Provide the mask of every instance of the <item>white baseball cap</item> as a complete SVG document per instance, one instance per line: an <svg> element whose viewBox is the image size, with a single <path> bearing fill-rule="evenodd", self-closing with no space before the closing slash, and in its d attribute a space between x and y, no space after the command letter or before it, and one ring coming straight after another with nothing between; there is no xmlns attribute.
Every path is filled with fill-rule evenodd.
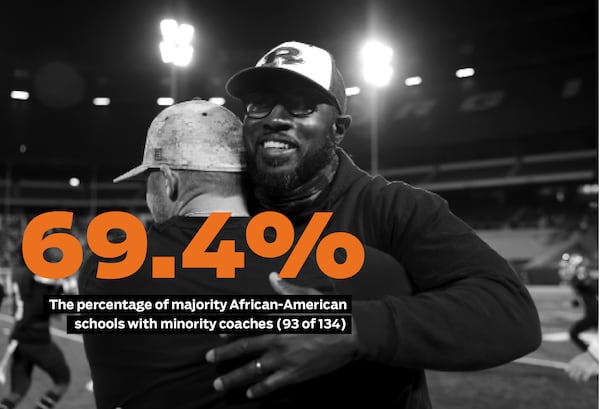
<svg viewBox="0 0 600 409"><path fill-rule="evenodd" d="M174 169L187 170L230 172L241 172L245 170L244 151L242 136L242 124L240 120L235 114L224 107L198 98L173 105L160 112L152 122L148 130L144 151L142 164L115 178L114 183L140 176L149 169L158 168L162 165L166 165Z"/></svg>
<svg viewBox="0 0 600 409"><path fill-rule="evenodd" d="M251 92L259 90L271 81L278 80L300 79L315 87L325 95L338 109L342 115L346 110L346 100L345 85L341 74L337 68L334 58L330 53L323 49L313 45L294 41L289 41L274 47L261 58L254 67L244 69L232 76L226 84L226 90L232 96L240 99Z"/></svg>

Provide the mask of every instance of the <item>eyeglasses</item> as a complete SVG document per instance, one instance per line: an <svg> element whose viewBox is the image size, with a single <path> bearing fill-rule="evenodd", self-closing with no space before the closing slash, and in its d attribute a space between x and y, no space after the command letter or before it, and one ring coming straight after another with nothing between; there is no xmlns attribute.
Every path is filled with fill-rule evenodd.
<svg viewBox="0 0 600 409"><path fill-rule="evenodd" d="M273 111L274 106L278 104L283 106L289 114L295 117L305 117L311 114L317 110L317 104L324 102L313 96L299 95L284 95L278 96L262 94L252 94L243 99L246 109L246 115L251 118L256 119L261 119L267 117Z"/></svg>

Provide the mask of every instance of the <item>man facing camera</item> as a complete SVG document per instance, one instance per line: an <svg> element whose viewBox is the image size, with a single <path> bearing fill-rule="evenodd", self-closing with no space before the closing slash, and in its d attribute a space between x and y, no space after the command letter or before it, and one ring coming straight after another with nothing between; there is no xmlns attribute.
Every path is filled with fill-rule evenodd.
<svg viewBox="0 0 600 409"><path fill-rule="evenodd" d="M292 41L277 45L260 58L256 66L241 70L227 82L227 91L242 102L245 108L243 133L248 169L255 185L254 194L258 205L253 211L275 210L287 214L299 231L303 230L314 211L332 211L333 215L326 232L345 231L358 237L365 246L373 248L393 258L399 264L385 273L406 280L412 286L411 293L389 292L382 296L353 302L355 344L351 347L325 335L309 334L291 339L280 336L244 338L208 351L207 359L218 363L257 354L262 365L259 373L248 364L215 379L215 388L224 391L245 385L249 397L258 398L277 392L285 393L291 385L312 381L316 384L333 385L320 378L325 375L335 379L337 371L346 365L356 368L356 376L348 379L343 388L330 387L317 401L322 404L359 404L370 407L430 408L424 369L461 371L483 369L507 363L536 349L542 340L538 314L528 291L507 262L476 235L472 229L450 211L446 201L434 193L369 174L355 165L340 145L352 121L347 113L344 81L329 51L309 44ZM314 396L298 396L299 406L310 405Z"/></svg>

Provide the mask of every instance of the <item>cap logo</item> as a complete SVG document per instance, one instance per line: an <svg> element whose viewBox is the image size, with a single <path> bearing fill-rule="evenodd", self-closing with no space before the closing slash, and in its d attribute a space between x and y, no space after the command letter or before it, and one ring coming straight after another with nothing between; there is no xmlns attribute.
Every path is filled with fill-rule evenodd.
<svg viewBox="0 0 600 409"><path fill-rule="evenodd" d="M264 57L264 65L273 65L277 66L286 65L305 64L305 60L301 58L301 51L296 48L290 47L282 47L276 49L272 51Z"/></svg>
<svg viewBox="0 0 600 409"><path fill-rule="evenodd" d="M157 161L161 161L162 159L162 148L155 148L154 151L154 160Z"/></svg>
<svg viewBox="0 0 600 409"><path fill-rule="evenodd" d="M226 85L227 92L234 97L239 98L250 92L254 91L262 86L265 77L276 84L277 81L290 82L310 86L314 85L328 97L335 105L342 114L346 111L346 96L344 82L331 53L319 47L295 41L288 41L275 46L258 60L254 67L244 69L230 78Z"/></svg>

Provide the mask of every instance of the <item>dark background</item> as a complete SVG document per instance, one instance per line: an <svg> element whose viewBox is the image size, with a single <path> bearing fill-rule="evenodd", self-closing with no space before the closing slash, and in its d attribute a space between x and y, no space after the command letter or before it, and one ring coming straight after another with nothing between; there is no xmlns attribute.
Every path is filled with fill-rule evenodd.
<svg viewBox="0 0 600 409"><path fill-rule="evenodd" d="M598 12L595 0L465 1L289 1L37 1L2 2L0 9L0 122L2 126L0 183L5 192L5 209L70 206L96 209L111 205L143 208L143 193L137 188L110 188L111 179L140 162L148 124L162 108L156 105L157 97L170 95L170 68L159 59L160 20L168 16L195 26L194 62L179 73L178 98L225 96L227 107L242 116L239 103L224 93L227 78L240 69L255 64L259 57L277 44L290 40L312 43L332 51L348 86L361 86L362 94L349 98L349 110L355 121L342 144L359 165L369 170L371 123L369 91L360 74L359 49L366 38L374 35L394 48L394 76L389 87L379 90L379 172L390 178L399 178L452 196L452 191L469 192L472 182L487 178L477 189L499 186L519 186L525 196L533 185L537 193L521 201L545 200L539 196L539 180L550 180L550 189L577 190L579 184L597 180L598 104ZM484 161L483 165L448 171L444 163ZM467 66L475 67L476 75L468 79L455 78L455 70ZM83 184L75 190L61 190L67 177L78 176ZM29 90L29 101L10 100L9 94L12 89ZM420 74L424 83L417 87L405 87L404 78ZM108 96L113 100L109 107L92 106L94 96ZM559 155L530 163L530 156L550 153ZM490 159L509 161L495 166ZM128 197L136 202L114 202Z"/></svg>

